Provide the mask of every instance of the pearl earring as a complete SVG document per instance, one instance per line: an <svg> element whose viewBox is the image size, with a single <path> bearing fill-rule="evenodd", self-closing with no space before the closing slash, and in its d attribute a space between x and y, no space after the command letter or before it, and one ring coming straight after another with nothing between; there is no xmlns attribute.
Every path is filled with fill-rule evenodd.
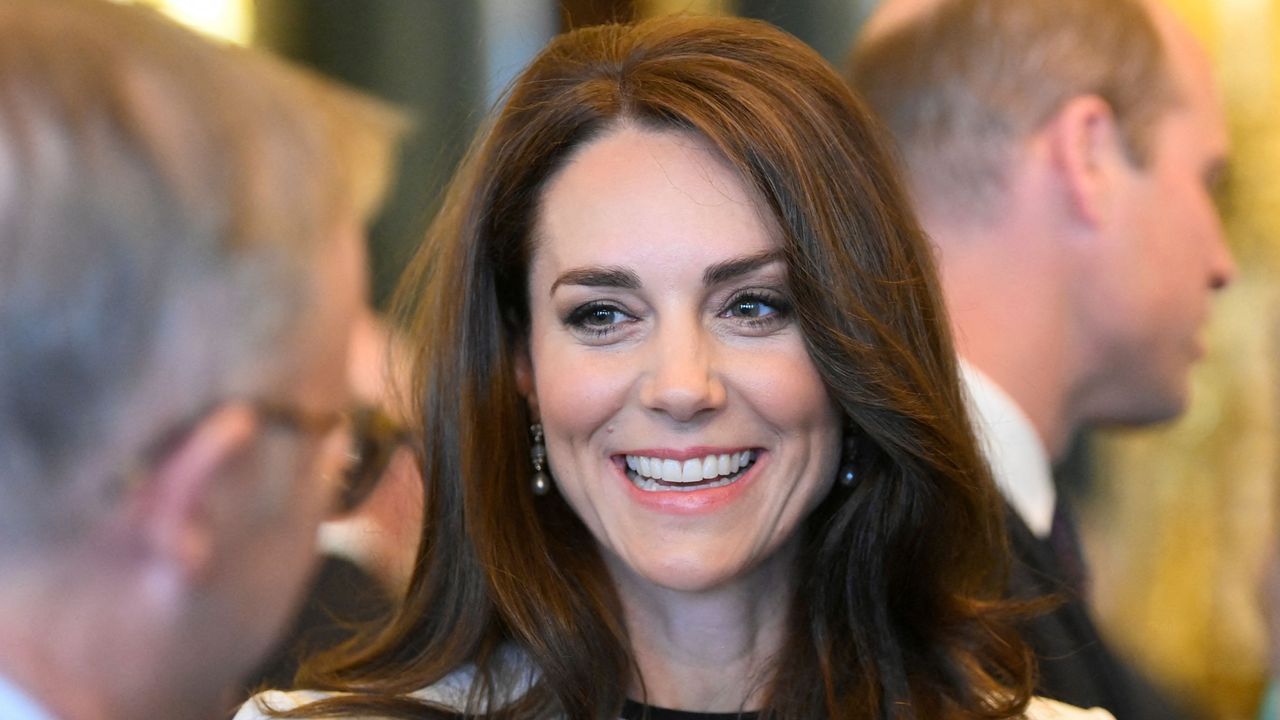
<svg viewBox="0 0 1280 720"><path fill-rule="evenodd" d="M840 483L846 487L850 487L854 485L856 478L856 473L851 463L845 463L842 467L839 475Z"/></svg>
<svg viewBox="0 0 1280 720"><path fill-rule="evenodd" d="M543 439L543 429L540 423L535 422L529 427L532 436L531 459L534 472L532 478L532 489L535 496L544 496L549 493L551 484L549 475L544 469L546 457L546 450Z"/></svg>
<svg viewBox="0 0 1280 720"><path fill-rule="evenodd" d="M855 483L857 479L857 473L855 467L854 459L856 452L855 442L852 436L847 435L844 440L844 446L843 461L840 467L838 477L840 484L846 487L852 487Z"/></svg>

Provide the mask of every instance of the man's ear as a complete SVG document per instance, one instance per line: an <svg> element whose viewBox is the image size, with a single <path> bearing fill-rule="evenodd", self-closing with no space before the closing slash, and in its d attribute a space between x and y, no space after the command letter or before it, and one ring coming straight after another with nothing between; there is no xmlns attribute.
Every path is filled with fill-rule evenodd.
<svg viewBox="0 0 1280 720"><path fill-rule="evenodd" d="M536 418L540 416L531 357L527 340L522 340L517 343L514 362L515 378L518 392L526 399L531 416Z"/></svg>
<svg viewBox="0 0 1280 720"><path fill-rule="evenodd" d="M171 449L155 462L130 499L140 528L147 558L154 568L188 584L197 583L213 563L220 532L227 530L219 525L218 494L235 491L242 480L236 476L255 440L259 423L253 410L245 404L226 404L207 415Z"/></svg>
<svg viewBox="0 0 1280 720"><path fill-rule="evenodd" d="M1083 222L1092 226L1098 225L1106 218L1112 204L1115 178L1113 174L1119 163L1129 163L1122 136L1110 104L1097 95L1083 95L1069 99L1044 127L1049 146L1051 159L1064 193L1066 206Z"/></svg>

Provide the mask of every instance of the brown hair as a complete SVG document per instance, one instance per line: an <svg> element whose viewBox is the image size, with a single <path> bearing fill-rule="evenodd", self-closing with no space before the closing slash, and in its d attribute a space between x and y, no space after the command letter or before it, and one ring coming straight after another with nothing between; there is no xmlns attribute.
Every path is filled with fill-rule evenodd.
<svg viewBox="0 0 1280 720"><path fill-rule="evenodd" d="M1112 108L1131 160L1140 167L1148 160L1151 130L1158 119L1178 98L1157 28L1141 0L939 0L927 10L882 29L871 26L855 44L849 59L849 80L890 128L920 197L959 212L982 212L1001 197L1006 164L1017 143L1043 125L1071 98L1091 94L1101 97Z"/></svg>
<svg viewBox="0 0 1280 720"><path fill-rule="evenodd" d="M265 56L208 41L149 10L96 0L9 0L0 11L0 366L0 546L72 532L113 493L111 486L159 435L220 399L261 395L288 378L299 360L290 337L307 313L315 259L334 240L342 214L364 218L377 208L402 122L389 108Z"/></svg>
<svg viewBox="0 0 1280 720"><path fill-rule="evenodd" d="M516 386L513 362L528 330L527 284L531 238L543 186L575 150L619 123L694 133L708 140L757 192L778 223L796 311L813 361L856 432L859 484L836 488L805 522L788 640L770 676L764 717L966 718L1015 716L1029 697L1029 660L995 603L1004 558L998 499L967 424L930 254L866 112L834 71L801 42L763 23L744 20L679 17L577 30L553 41L518 79L492 125L474 147L400 290L418 350L415 374L427 515L417 568L401 614L376 640L303 669L301 683L350 692L281 715L436 717L450 714L408 696L463 666L475 667L464 711L488 717L616 718L625 696L631 663L619 602L591 535L560 496L535 497L530 486L528 412ZM524 664L508 662L512 646L528 661Z"/></svg>

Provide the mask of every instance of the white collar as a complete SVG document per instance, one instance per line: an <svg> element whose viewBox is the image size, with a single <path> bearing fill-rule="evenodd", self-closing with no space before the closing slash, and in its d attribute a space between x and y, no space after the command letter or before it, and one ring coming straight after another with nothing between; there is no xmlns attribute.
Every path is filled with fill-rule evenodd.
<svg viewBox="0 0 1280 720"><path fill-rule="evenodd" d="M981 449L985 454L996 484L1007 501L1037 537L1048 537L1052 525L1056 493L1051 474L1051 464L1045 445L1026 415L1012 398L990 378L961 357L959 365L962 382L968 398L968 406Z"/></svg>
<svg viewBox="0 0 1280 720"><path fill-rule="evenodd" d="M20 720L56 720L53 716L26 693L2 675L0 675L0 718Z"/></svg>

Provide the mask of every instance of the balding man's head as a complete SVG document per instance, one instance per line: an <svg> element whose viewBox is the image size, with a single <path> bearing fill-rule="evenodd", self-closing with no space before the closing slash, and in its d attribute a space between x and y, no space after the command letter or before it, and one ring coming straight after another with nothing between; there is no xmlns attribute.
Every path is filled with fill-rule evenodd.
<svg viewBox="0 0 1280 720"><path fill-rule="evenodd" d="M859 43L867 43L919 19L935 9L946 0L885 0L876 7L874 12L867 20L860 33Z"/></svg>
<svg viewBox="0 0 1280 720"><path fill-rule="evenodd" d="M869 21L851 53L850 80L891 128L905 159L920 202L949 209L989 207L1000 194L1010 152L1074 96L1097 95L1111 106L1132 159L1140 164L1146 160L1151 126L1176 98L1160 32L1143 2L1132 0L887 0Z"/></svg>
<svg viewBox="0 0 1280 720"><path fill-rule="evenodd" d="M1222 110L1207 58L1190 32L1157 0L887 0L854 46L850 66L851 81L895 135L926 229L939 244L945 291L963 350L1025 406L1039 407L1040 429L1051 444L1060 443L1081 423L1138 424L1168 419L1186 407L1188 370L1201 351L1198 339L1212 293L1228 284L1235 270L1210 193L1225 164L1229 144ZM1049 362L1061 367L1056 385L1042 381ZM1010 348L1009 336L1033 339L1020 348Z"/></svg>

